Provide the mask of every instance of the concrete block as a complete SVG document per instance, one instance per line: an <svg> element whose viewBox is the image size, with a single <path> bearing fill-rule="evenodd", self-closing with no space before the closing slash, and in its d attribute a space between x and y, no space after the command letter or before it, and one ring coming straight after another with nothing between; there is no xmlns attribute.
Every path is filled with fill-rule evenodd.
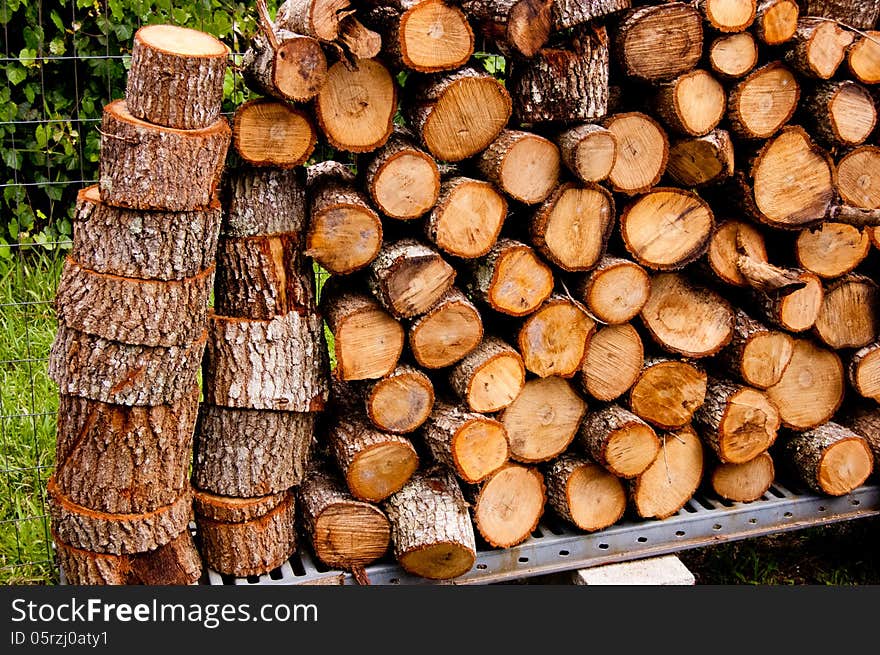
<svg viewBox="0 0 880 655"><path fill-rule="evenodd" d="M577 570L572 573L572 582L577 585L695 585L695 577L680 560L677 556L673 555L662 556L599 566Z"/></svg>

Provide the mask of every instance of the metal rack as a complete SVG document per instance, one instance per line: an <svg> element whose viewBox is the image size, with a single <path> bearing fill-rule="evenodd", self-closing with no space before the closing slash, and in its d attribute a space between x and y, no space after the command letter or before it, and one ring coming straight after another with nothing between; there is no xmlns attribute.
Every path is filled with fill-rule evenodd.
<svg viewBox="0 0 880 655"><path fill-rule="evenodd" d="M866 485L845 496L837 497L822 496L776 482L761 499L748 503L735 503L699 492L677 514L664 520L627 520L599 532L589 534L577 532L548 515L526 542L508 549L478 549L475 565L467 574L440 584L490 584L670 553L720 543L872 516L880 514L880 485ZM246 585L357 584L351 574L326 568L303 547L292 558L267 575L236 579L208 569L202 583L212 585ZM366 568L371 584L435 584L439 582L409 575L388 557Z"/></svg>

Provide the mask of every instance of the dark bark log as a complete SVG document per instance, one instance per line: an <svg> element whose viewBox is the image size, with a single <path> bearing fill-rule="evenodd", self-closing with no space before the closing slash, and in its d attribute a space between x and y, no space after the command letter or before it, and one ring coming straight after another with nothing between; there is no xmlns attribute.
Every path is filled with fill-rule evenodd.
<svg viewBox="0 0 880 655"><path fill-rule="evenodd" d="M267 167L241 166L227 171L225 186L224 218L222 234L229 237L269 236L283 233L304 235L308 218L304 177L302 169L286 169Z"/></svg>
<svg viewBox="0 0 880 655"><path fill-rule="evenodd" d="M368 285L373 294L384 308L397 318L411 318L430 310L453 285L457 274L454 268L447 263L439 253L424 244L412 239L404 239L385 244L369 267Z"/></svg>
<svg viewBox="0 0 880 655"><path fill-rule="evenodd" d="M814 16L822 16L839 21L851 27L859 29L873 29L880 18L880 2L876 0L800 0L805 15Z"/></svg>
<svg viewBox="0 0 880 655"><path fill-rule="evenodd" d="M265 32L255 35L243 57L241 65L243 80L250 89L262 95L295 102L305 102L316 96L327 77L327 60L321 45L317 39L292 32L273 28L270 36Z"/></svg>

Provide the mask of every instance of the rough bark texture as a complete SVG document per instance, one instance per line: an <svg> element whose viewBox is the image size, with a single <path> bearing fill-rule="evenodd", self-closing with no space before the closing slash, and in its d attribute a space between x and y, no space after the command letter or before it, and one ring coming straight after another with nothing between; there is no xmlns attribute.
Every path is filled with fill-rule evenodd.
<svg viewBox="0 0 880 655"><path fill-rule="evenodd" d="M457 272L435 250L415 240L405 239L385 244L369 267L368 284L373 294L384 308L397 318L410 318L428 311L453 286Z"/></svg>
<svg viewBox="0 0 880 655"><path fill-rule="evenodd" d="M821 16L840 21L849 26L859 29L873 29L880 18L880 3L876 0L800 0L805 16Z"/></svg>
<svg viewBox="0 0 880 655"><path fill-rule="evenodd" d="M507 464L493 474L476 489L471 491L474 523L481 536L491 546L498 548L509 548L526 540L536 528L543 513L546 501L546 494L543 476L537 468L513 464Z"/></svg>
<svg viewBox="0 0 880 655"><path fill-rule="evenodd" d="M524 123L532 123L544 121L559 121L568 122L594 120L606 115L608 105L609 55L609 40L604 26L592 26L576 29L566 43L541 49L534 57L526 60L514 60L509 83L516 119Z"/></svg>
<svg viewBox="0 0 880 655"><path fill-rule="evenodd" d="M392 539L395 557L404 569L413 574L432 579L449 579L464 574L472 568L476 557L475 537L467 505L455 477L448 469L440 468L417 472L401 490L394 494L383 504L392 526Z"/></svg>
<svg viewBox="0 0 880 655"><path fill-rule="evenodd" d="M147 552L124 555L116 555L96 553L68 545L53 534L58 561L68 584L81 586L90 585L147 585L151 586L168 585L177 586L195 584L202 575L202 561L189 530L185 530L165 545Z"/></svg>
<svg viewBox="0 0 880 655"><path fill-rule="evenodd" d="M222 116L209 126L196 130L178 130L156 126L132 117L122 99L106 105L103 112L99 186L102 200L111 205L141 209L154 209L172 211L190 211L210 206L220 179L230 141L231 133L227 120Z"/></svg>
<svg viewBox="0 0 880 655"><path fill-rule="evenodd" d="M329 366L320 316L314 313L302 315L295 311L268 321L252 321L216 316L209 317L209 334L204 363L203 393L206 403L228 407L306 412L321 410L327 398Z"/></svg>
<svg viewBox="0 0 880 655"><path fill-rule="evenodd" d="M872 471L874 462L873 454L867 441L851 430L835 422L829 422L810 430L793 435L785 443L785 456L805 484L818 493L834 496L843 496L863 484Z"/></svg>
<svg viewBox="0 0 880 655"><path fill-rule="evenodd" d="M546 466L544 470L544 477L547 489L547 504L560 516L580 529L589 532L594 532L611 526L622 518L626 508L626 492L622 483L617 477L600 466L583 457L572 454L564 454Z"/></svg>
<svg viewBox="0 0 880 655"><path fill-rule="evenodd" d="M765 389L776 384L780 379L791 361L794 343L793 337L784 332L770 329L738 308L735 312L733 339L717 356L716 361L729 373L746 384L759 389Z"/></svg>
<svg viewBox="0 0 880 655"><path fill-rule="evenodd" d="M53 477L46 484L53 532L59 540L74 547L99 553L125 555L145 552L159 547L168 543L185 531L192 517L192 493L188 485L172 503L142 514L117 514L94 511L75 504L60 492Z"/></svg>
<svg viewBox="0 0 880 655"><path fill-rule="evenodd" d="M616 476L623 478L632 478L641 474L650 466L660 451L660 442L654 430L638 416L616 404L610 404L597 411L588 413L580 428L579 435L580 443L592 460L600 464Z"/></svg>
<svg viewBox="0 0 880 655"><path fill-rule="evenodd" d="M288 233L279 235L244 238L220 238L217 254L217 269L214 288L214 311L220 315L259 320L267 320L293 311L306 312L315 310L315 276L312 262L303 255L300 246L300 235Z"/></svg>
<svg viewBox="0 0 880 655"><path fill-rule="evenodd" d="M553 27L553 18L552 13L555 3L548 0L463 0L462 7L466 14L476 22L485 36L494 41L497 48L503 52L528 58L536 54L549 38Z"/></svg>
<svg viewBox="0 0 880 655"><path fill-rule="evenodd" d="M297 544L295 524L295 498L292 491L286 494L283 501L264 514L244 522L236 523L213 520L202 515L197 510L195 515L199 546L206 565L219 573L239 577L266 574L279 566L295 552ZM215 502L221 502L220 497L214 497Z"/></svg>
<svg viewBox="0 0 880 655"><path fill-rule="evenodd" d="M876 399L880 398L880 357L880 342L875 342L865 346L852 354L848 368L848 379L854 391L863 397Z"/></svg>
<svg viewBox="0 0 880 655"><path fill-rule="evenodd" d="M474 304L458 289L453 287L443 295L430 310L412 320L408 327L408 344L413 357L420 366L430 369L444 368L454 364L476 348L482 339L484 333L482 317Z"/></svg>
<svg viewBox="0 0 880 655"><path fill-rule="evenodd" d="M356 500L348 491L343 481L335 474L326 469L315 468L310 471L297 491L297 495L304 532L311 544L315 555L327 566L349 570L363 567L384 555L390 544L391 531L390 523L382 510L372 504Z"/></svg>
<svg viewBox="0 0 880 655"><path fill-rule="evenodd" d="M303 235L307 221L305 183L302 169L284 169L271 167L241 166L227 170L224 187L224 219L222 227L222 234L229 237L267 236L282 233Z"/></svg>
<svg viewBox="0 0 880 655"><path fill-rule="evenodd" d="M151 407L131 407L108 404L64 394L60 394L57 421L54 480L58 491L75 504L94 511L118 514L137 514L148 513L174 502L186 487L192 455L192 442L197 413L199 393L197 387L193 388L176 403Z"/></svg>
<svg viewBox="0 0 880 655"><path fill-rule="evenodd" d="M48 374L59 387L59 392L108 403L124 405L158 405L175 402L196 384L197 375L206 344L207 329L195 343L184 346L158 347L133 346L110 341L69 329L60 323L49 355Z"/></svg>
<svg viewBox="0 0 880 655"><path fill-rule="evenodd" d="M238 497L255 497L281 492L300 483L311 459L316 415L308 413L226 408L202 403L195 432L192 480L196 487L214 494Z"/></svg>
<svg viewBox="0 0 880 655"><path fill-rule="evenodd" d="M179 280L193 277L213 265L221 224L221 206L216 200L204 209L183 212L143 211L114 207L101 201L97 184L82 190L77 194L73 245L69 256L84 268L99 273L124 277L159 280Z"/></svg>
<svg viewBox="0 0 880 655"><path fill-rule="evenodd" d="M350 6L348 0L285 0L278 8L275 18L275 23L278 28L285 29L301 34L312 36L327 42L334 41L339 35L341 18L349 13Z"/></svg>
<svg viewBox="0 0 880 655"><path fill-rule="evenodd" d="M133 116L150 123L178 129L198 129L207 127L215 122L220 114L223 97L223 85L230 48L207 33L170 25L150 25L138 29L134 36L125 94L126 103ZM178 46L169 50L168 45Z"/></svg>
<svg viewBox="0 0 880 655"><path fill-rule="evenodd" d="M96 273L85 268L69 256L65 261L57 289L55 303L58 320L71 329L106 339L132 345L155 346L185 346L197 340L206 327L209 298L216 272L213 265L193 277L178 280L162 281L147 280Z"/></svg>
<svg viewBox="0 0 880 655"><path fill-rule="evenodd" d="M525 244L508 238L503 238L498 240L486 256L474 260L469 270L470 275L465 288L471 296L479 299L498 312L513 316L524 316L530 314L549 298L553 290L553 273L551 268L540 259L532 248Z"/></svg>
<svg viewBox="0 0 880 655"><path fill-rule="evenodd" d="M378 429L397 434L411 433L420 427L430 414L434 403L434 387L429 377L419 369L406 364L400 364L388 375L374 382L367 383L364 395L366 412L371 421Z"/></svg>
<svg viewBox="0 0 880 655"><path fill-rule="evenodd" d="M516 398L525 382L525 368L520 354L512 347L496 337L487 336L476 348L457 363L449 372L449 384L458 397L474 411L481 412L494 412L506 407Z"/></svg>

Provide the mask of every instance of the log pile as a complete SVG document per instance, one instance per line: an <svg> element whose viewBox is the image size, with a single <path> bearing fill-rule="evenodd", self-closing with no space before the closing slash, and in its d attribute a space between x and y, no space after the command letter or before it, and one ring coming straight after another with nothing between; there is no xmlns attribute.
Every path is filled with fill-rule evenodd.
<svg viewBox="0 0 880 655"><path fill-rule="evenodd" d="M880 243L880 152L873 144L880 65L876 3L731 0L694 2L373 0L364 6L311 0L286 0L273 19L259 2L260 26L248 52L246 82L259 95L235 110L232 139L237 161L228 171L211 314L206 315L204 401L199 411L194 478L209 564L248 576L296 541L282 524L293 517L316 557L367 582L363 567L388 552L410 573L433 579L455 578L471 569L479 546L506 548L526 541L545 512L590 533L609 527L623 518L664 519L680 511L702 485L729 501L754 502L783 471L820 494L845 495L866 481L878 462L880 338L876 268ZM119 308L107 307L106 320L83 316L71 329L101 325L90 343L144 331L161 344L186 328L174 316L173 298L192 299L202 287L197 280L151 305L150 324L112 325ZM321 319L328 334L333 383L325 382ZM178 376L188 357L182 352L154 383ZM92 363L70 345L67 360L88 368ZM330 274L316 294L311 264ZM67 315L90 301L71 292ZM89 266L81 254L68 286ZM302 64L287 71L288 51ZM117 257L90 245L102 261ZM108 388L91 378L81 388ZM264 532L247 539L249 524Z"/></svg>

